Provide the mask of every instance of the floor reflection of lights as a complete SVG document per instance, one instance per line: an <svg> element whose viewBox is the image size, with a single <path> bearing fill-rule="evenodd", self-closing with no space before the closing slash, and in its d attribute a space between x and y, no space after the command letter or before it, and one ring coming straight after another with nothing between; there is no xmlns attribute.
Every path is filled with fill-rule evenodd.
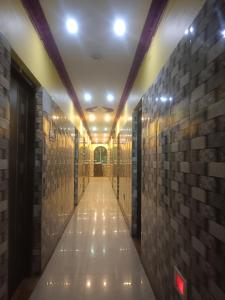
<svg viewBox="0 0 225 300"><path fill-rule="evenodd" d="M57 249L40 280L30 300L66 300L75 299L96 300L115 299L122 300L126 299L133 300L155 300L150 287L127 228L119 208L118 204L107 179L92 179L84 196L79 203L74 215L60 241ZM102 194L101 190L105 190L104 195ZM105 201L101 198L105 196Z"/></svg>

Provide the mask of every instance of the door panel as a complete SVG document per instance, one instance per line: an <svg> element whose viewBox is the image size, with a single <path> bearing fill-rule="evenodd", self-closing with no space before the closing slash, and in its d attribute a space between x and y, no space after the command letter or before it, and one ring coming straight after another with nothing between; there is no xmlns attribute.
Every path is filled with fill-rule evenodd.
<svg viewBox="0 0 225 300"><path fill-rule="evenodd" d="M13 70L12 74L10 92L10 136L9 169L9 256L9 298L12 296L16 289L25 277L29 276L31 270L32 238L32 211L33 189L33 177L34 155L34 94L33 90L26 82L20 74Z"/></svg>

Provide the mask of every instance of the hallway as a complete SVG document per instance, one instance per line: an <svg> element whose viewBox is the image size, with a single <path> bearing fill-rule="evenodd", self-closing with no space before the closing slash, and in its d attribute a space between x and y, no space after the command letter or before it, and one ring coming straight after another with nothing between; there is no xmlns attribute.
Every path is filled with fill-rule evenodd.
<svg viewBox="0 0 225 300"><path fill-rule="evenodd" d="M0 300L167 300L225 300L225 75L225 0L67 0L1 0L0 5Z"/></svg>
<svg viewBox="0 0 225 300"><path fill-rule="evenodd" d="M96 300L106 299L131 300L151 300L155 299L151 288L142 266L119 207L108 178L92 178L84 194L51 259L45 270L30 299L33 300L68 299L81 300L89 299Z"/></svg>

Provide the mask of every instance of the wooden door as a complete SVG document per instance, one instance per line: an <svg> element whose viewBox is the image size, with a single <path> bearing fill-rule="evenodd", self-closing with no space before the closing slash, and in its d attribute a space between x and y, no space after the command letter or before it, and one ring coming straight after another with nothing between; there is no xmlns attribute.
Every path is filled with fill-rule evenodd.
<svg viewBox="0 0 225 300"><path fill-rule="evenodd" d="M32 217L33 195L33 178L34 156L34 92L32 88L18 72L12 70L11 86L10 91L10 125L9 180L9 299L12 296L23 279L30 275L31 269L32 241Z"/></svg>

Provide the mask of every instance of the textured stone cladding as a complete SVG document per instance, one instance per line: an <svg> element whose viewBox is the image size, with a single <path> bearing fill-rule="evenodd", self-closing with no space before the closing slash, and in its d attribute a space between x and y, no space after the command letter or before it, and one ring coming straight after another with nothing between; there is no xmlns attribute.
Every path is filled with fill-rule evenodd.
<svg viewBox="0 0 225 300"><path fill-rule="evenodd" d="M138 178L137 177L137 164L138 138L138 111L134 110L132 117L132 194L132 220L131 227L132 236L137 236L138 224L137 214L138 208L137 204L138 202L137 182Z"/></svg>
<svg viewBox="0 0 225 300"><path fill-rule="evenodd" d="M9 111L9 95L10 77L10 73L11 57L9 44L0 33L0 300L7 300L7 285L8 277L7 279L8 267L8 164L9 142L9 122L10 118Z"/></svg>
<svg viewBox="0 0 225 300"><path fill-rule="evenodd" d="M118 200L126 221L130 229L131 227L132 204L131 201L131 166L132 158L131 154L132 144L132 139L130 124L126 124L124 128L122 130L119 135L119 139L118 156L119 158L118 173L119 195Z"/></svg>
<svg viewBox="0 0 225 300"><path fill-rule="evenodd" d="M187 299L200 300L225 300L225 294L225 41L221 33L225 18L225 2L211 0L206 3L193 23L194 33L184 36L173 53L168 62L159 75L155 83L143 97L142 174L142 247L143 260L158 300L176 300L180 299L174 287L174 267L176 266L187 281ZM172 101L161 102L160 97L173 97Z"/></svg>
<svg viewBox="0 0 225 300"><path fill-rule="evenodd" d="M82 137L78 132L77 138L78 150L76 156L77 154L78 162L78 176L77 181L78 197L78 201L80 200L89 182L91 169L90 168L90 143L86 141L84 137Z"/></svg>
<svg viewBox="0 0 225 300"><path fill-rule="evenodd" d="M86 190L86 188L89 182L90 170L91 159L90 154L90 144L86 141L88 140L84 139L84 146L83 161L84 159L83 166L84 182L84 190Z"/></svg>
<svg viewBox="0 0 225 300"><path fill-rule="evenodd" d="M78 162L78 199L80 200L83 194L85 187L85 181L84 170L85 148L85 142L84 138L80 135L79 136L79 145Z"/></svg>
<svg viewBox="0 0 225 300"><path fill-rule="evenodd" d="M116 136L114 134L112 141L112 187L117 198L118 180L118 161L118 144Z"/></svg>
<svg viewBox="0 0 225 300"><path fill-rule="evenodd" d="M34 237L34 250L33 269L34 273L38 273L44 268L50 257L73 211L74 205L74 141L73 137L74 133L74 129L58 106L54 103L44 90L40 89L37 93L36 98L36 121L35 180L35 188L34 223L35 232Z"/></svg>

